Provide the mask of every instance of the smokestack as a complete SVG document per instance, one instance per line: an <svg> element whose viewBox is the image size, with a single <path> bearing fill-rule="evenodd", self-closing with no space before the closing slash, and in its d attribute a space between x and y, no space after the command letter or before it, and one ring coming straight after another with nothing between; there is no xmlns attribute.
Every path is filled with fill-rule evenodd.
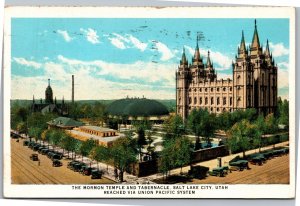
<svg viewBox="0 0 300 206"><path fill-rule="evenodd" d="M72 104L74 104L74 75L72 75Z"/></svg>

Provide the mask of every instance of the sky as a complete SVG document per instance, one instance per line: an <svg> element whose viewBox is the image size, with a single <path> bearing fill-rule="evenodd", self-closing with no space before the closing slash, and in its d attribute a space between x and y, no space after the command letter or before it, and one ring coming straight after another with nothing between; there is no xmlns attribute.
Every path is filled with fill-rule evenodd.
<svg viewBox="0 0 300 206"><path fill-rule="evenodd" d="M54 95L58 99L71 99L71 75L75 75L75 100L102 99L118 99L128 97L144 97L152 99L175 99L175 72L177 68L184 48L189 61L191 61L198 36L199 40L200 53L205 63L208 49L218 75L218 79L232 77L232 69L231 64L237 53L237 48L241 40L242 29L244 31L245 39L247 46L251 43L254 30L254 19L250 18L244 19L211 19L183 18L179 19L155 18L120 18L100 18L96 19L82 18L13 18L12 22L11 51L11 77L12 81L11 90L12 99L21 99L44 98L48 83L47 79L51 79L51 85ZM256 19L260 42L265 47L268 38L271 51L279 69L278 74L278 90L281 97L288 98L289 44L289 19Z"/></svg>

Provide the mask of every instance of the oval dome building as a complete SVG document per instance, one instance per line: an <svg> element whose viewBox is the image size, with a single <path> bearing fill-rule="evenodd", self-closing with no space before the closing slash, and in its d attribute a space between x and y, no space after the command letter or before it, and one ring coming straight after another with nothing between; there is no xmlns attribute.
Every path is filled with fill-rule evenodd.
<svg viewBox="0 0 300 206"><path fill-rule="evenodd" d="M168 116L169 112L165 105L155 100L148 99L144 98L125 98L127 99L123 99L117 100L108 105L107 109L106 110L109 116L109 117L114 118L120 119L121 118L129 120L142 120L146 119L148 120L160 122L164 120L164 118Z"/></svg>

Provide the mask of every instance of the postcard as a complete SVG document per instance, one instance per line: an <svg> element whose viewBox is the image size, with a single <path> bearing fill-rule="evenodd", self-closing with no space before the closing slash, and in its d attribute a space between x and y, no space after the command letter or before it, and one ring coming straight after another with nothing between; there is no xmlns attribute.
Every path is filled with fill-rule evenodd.
<svg viewBox="0 0 300 206"><path fill-rule="evenodd" d="M5 11L4 54L4 196L8 198L295 198L295 9L285 7L7 7Z"/></svg>

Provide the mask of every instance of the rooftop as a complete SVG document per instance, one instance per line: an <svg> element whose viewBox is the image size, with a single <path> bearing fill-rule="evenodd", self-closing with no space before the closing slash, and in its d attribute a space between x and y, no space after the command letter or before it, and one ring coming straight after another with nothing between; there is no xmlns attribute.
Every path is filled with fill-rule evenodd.
<svg viewBox="0 0 300 206"><path fill-rule="evenodd" d="M47 123L47 124L52 125L54 125L60 127L76 127L84 125L84 123L74 120L70 118L64 117L59 117L57 118L52 120L48 122Z"/></svg>
<svg viewBox="0 0 300 206"><path fill-rule="evenodd" d="M96 140L98 140L100 142L111 142L116 140L121 137L123 137L123 135L114 136L106 137L105 138L95 135L94 135L87 133L76 130L69 130L70 133L74 135L79 136L90 138Z"/></svg>
<svg viewBox="0 0 300 206"><path fill-rule="evenodd" d="M82 128L91 130L100 132L104 132L115 131L115 130L107 128L95 126L82 126L79 128Z"/></svg>

